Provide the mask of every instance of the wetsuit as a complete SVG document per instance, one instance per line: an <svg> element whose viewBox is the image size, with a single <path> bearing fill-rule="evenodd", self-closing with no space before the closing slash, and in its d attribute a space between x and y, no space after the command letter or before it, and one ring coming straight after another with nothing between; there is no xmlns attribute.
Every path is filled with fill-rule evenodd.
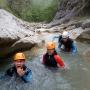
<svg viewBox="0 0 90 90"><path fill-rule="evenodd" d="M59 56L59 54L58 56L55 50L54 53L51 55L50 55L47 53L43 55L43 64L47 65L45 66L54 67L58 67L57 64L58 64L62 67L64 67L65 66L63 61L62 60Z"/></svg>
<svg viewBox="0 0 90 90"><path fill-rule="evenodd" d="M31 81L32 77L32 71L29 69L24 65L23 68L24 71L25 69L25 74L24 75L20 77L24 82L28 82ZM15 66L14 66L12 67L7 70L5 75L7 75L11 77L14 75L16 75L18 77L20 76L18 74Z"/></svg>
<svg viewBox="0 0 90 90"><path fill-rule="evenodd" d="M59 46L60 50L63 44L64 48L62 49L63 51L76 53L77 52L77 48L73 40L68 37L67 41L65 42L64 43L63 39L61 34L59 37L58 44L59 42Z"/></svg>

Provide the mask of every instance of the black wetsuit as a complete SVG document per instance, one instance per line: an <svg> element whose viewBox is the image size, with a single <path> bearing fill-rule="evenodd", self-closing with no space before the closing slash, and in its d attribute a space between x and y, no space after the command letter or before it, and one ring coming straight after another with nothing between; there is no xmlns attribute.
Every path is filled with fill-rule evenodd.
<svg viewBox="0 0 90 90"><path fill-rule="evenodd" d="M66 42L63 41L62 35L60 36L59 37L59 41L58 39L59 47L60 49L63 44L64 46L64 50L68 52L71 52L69 51L73 50L74 46L73 45L73 40L69 38L68 38Z"/></svg>
<svg viewBox="0 0 90 90"><path fill-rule="evenodd" d="M5 75L7 75L11 77L14 75L21 78L24 82L28 82L30 80L32 73L30 69L28 69L24 64L23 69L25 72L25 74L24 75L20 77L17 72L16 67L14 66L10 68L6 71Z"/></svg>

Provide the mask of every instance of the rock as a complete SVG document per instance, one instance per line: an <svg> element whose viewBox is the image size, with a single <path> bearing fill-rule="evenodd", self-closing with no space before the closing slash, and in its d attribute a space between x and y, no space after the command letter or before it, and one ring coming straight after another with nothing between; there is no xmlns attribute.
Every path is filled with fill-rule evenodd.
<svg viewBox="0 0 90 90"><path fill-rule="evenodd" d="M66 29L69 30L75 29L75 24L74 26L70 26Z"/></svg>
<svg viewBox="0 0 90 90"><path fill-rule="evenodd" d="M85 31L80 27L78 28L73 29L69 31L68 30L70 38L75 39L83 32Z"/></svg>
<svg viewBox="0 0 90 90"><path fill-rule="evenodd" d="M82 24L82 28L85 29L86 28L90 28L90 20L85 20Z"/></svg>
<svg viewBox="0 0 90 90"><path fill-rule="evenodd" d="M90 48L88 48L84 53L85 58L89 63L90 61Z"/></svg>
<svg viewBox="0 0 90 90"><path fill-rule="evenodd" d="M35 34L34 30L31 29L29 25L29 28L26 28L27 26L24 21L21 20L17 18L11 14L6 11L2 9L0 9L0 51L3 51L1 52L0 53L0 58L3 57L7 56L7 55L16 51L19 50L27 49L33 47L33 45L38 44L39 42L38 36L37 38L35 35Z"/></svg>
<svg viewBox="0 0 90 90"><path fill-rule="evenodd" d="M90 45L90 29L89 27L89 31L86 31L81 34L79 35L81 36L78 36L77 40L85 43L89 43Z"/></svg>
<svg viewBox="0 0 90 90"><path fill-rule="evenodd" d="M90 0L59 0L58 7L58 9L55 16L53 20L48 26L48 28L52 27L53 26L59 25L63 23L69 22L71 20L75 17L80 17L81 19L81 16L87 16L88 15L89 17L90 13L90 8L89 10L90 6ZM82 24L77 24L76 26L77 28Z"/></svg>
<svg viewBox="0 0 90 90"><path fill-rule="evenodd" d="M22 49L20 48L24 49L28 48L27 49L31 47L33 47L31 46L39 43L39 39L38 41L37 37L27 37L22 39L21 39L15 42L11 47L15 49Z"/></svg>

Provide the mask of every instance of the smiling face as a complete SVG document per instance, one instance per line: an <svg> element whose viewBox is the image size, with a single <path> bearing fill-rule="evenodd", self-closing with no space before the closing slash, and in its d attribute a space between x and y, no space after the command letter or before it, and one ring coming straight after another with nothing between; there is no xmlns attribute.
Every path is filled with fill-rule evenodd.
<svg viewBox="0 0 90 90"><path fill-rule="evenodd" d="M14 60L14 64L16 68L21 67L25 64L25 60L24 59L20 59L18 60Z"/></svg>

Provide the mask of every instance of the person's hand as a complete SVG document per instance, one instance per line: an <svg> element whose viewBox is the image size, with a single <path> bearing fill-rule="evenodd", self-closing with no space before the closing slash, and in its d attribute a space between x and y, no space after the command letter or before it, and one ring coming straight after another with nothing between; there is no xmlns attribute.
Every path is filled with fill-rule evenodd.
<svg viewBox="0 0 90 90"><path fill-rule="evenodd" d="M65 71L69 70L69 67L65 66L60 68Z"/></svg>
<svg viewBox="0 0 90 90"><path fill-rule="evenodd" d="M58 67L62 69L66 68L64 67L66 66L60 66L58 63L57 65Z"/></svg>
<svg viewBox="0 0 90 90"><path fill-rule="evenodd" d="M24 72L23 68L19 67L18 69L17 67L17 72L19 76L23 76L25 74L25 70Z"/></svg>
<svg viewBox="0 0 90 90"><path fill-rule="evenodd" d="M72 54L73 56L76 55L77 51L76 49L74 50L72 50Z"/></svg>
<svg viewBox="0 0 90 90"><path fill-rule="evenodd" d="M76 52L73 51L72 54L73 56L76 55Z"/></svg>

